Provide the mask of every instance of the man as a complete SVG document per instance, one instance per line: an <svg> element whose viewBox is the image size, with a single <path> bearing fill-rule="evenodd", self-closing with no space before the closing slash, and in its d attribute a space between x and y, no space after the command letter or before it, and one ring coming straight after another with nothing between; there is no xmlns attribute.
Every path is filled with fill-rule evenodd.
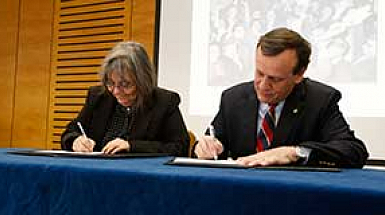
<svg viewBox="0 0 385 215"><path fill-rule="evenodd" d="M224 159L228 157L237 158L237 162L243 165L252 166L284 165L291 164L319 166L354 167L362 167L369 155L362 141L356 138L339 109L338 105L341 95L339 91L331 87L303 77L310 60L311 48L309 43L296 32L286 28L279 28L271 31L262 36L257 44L256 55L256 65L254 82L243 83L224 91L221 98L220 108L212 123L215 130L215 138L211 136L203 136L195 146L194 152L197 157L203 159L209 159L219 157Z"/></svg>

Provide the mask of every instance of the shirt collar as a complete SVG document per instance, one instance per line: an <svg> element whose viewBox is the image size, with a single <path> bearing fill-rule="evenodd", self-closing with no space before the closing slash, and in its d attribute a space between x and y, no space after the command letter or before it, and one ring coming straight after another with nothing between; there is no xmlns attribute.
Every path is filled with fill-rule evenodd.
<svg viewBox="0 0 385 215"><path fill-rule="evenodd" d="M259 110L264 114L268 111L269 107L269 104L262 102L260 102ZM275 110L281 110L285 102L285 100L284 100L280 102L279 102L276 107Z"/></svg>

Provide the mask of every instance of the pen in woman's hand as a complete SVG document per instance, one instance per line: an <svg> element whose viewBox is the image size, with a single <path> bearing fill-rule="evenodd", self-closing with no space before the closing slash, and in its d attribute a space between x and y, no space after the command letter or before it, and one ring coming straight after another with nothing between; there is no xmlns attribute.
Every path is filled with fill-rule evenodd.
<svg viewBox="0 0 385 215"><path fill-rule="evenodd" d="M77 124L82 134L86 139L87 137L87 136L80 122L77 122Z"/></svg>
<svg viewBox="0 0 385 215"><path fill-rule="evenodd" d="M209 125L209 133L210 137L216 138L215 137L215 130L213 125ZM218 157L216 153L214 155L214 160L218 160Z"/></svg>
<svg viewBox="0 0 385 215"><path fill-rule="evenodd" d="M92 142L88 138L80 122L77 122L77 124L82 134L82 135L86 140L86 141L92 145ZM88 145L81 144L85 147L88 148L89 151L92 151L93 149L93 145L90 149L90 146Z"/></svg>

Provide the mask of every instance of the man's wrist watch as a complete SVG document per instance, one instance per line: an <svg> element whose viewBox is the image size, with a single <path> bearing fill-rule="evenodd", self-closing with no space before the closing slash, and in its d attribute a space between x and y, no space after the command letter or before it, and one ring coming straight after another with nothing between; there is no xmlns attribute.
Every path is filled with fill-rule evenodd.
<svg viewBox="0 0 385 215"><path fill-rule="evenodd" d="M304 147L298 146L296 146L295 149L296 155L298 158L298 162L302 163L306 163L309 157L311 151L312 150Z"/></svg>

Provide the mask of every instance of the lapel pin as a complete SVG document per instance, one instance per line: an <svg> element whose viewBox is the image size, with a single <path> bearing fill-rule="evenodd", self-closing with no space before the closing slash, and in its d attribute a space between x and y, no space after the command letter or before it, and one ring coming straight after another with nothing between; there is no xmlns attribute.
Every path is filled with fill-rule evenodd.
<svg viewBox="0 0 385 215"><path fill-rule="evenodd" d="M298 113L298 109L294 109L293 112L294 114Z"/></svg>

